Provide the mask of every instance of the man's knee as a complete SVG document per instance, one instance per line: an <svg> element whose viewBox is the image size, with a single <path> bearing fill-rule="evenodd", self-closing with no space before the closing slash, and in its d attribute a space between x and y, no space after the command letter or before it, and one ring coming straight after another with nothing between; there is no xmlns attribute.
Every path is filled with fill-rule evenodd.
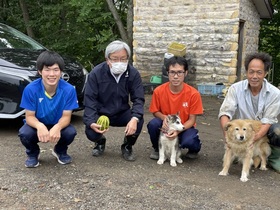
<svg viewBox="0 0 280 210"><path fill-rule="evenodd" d="M85 133L87 137L90 141L95 142L100 139L100 138L102 135L98 133L97 133L91 129L92 128L86 126L85 131Z"/></svg>
<svg viewBox="0 0 280 210"><path fill-rule="evenodd" d="M147 125L148 130L155 130L161 128L162 124L162 120L158 118L153 118Z"/></svg>
<svg viewBox="0 0 280 210"><path fill-rule="evenodd" d="M26 124L24 124L20 129L18 135L19 136L21 141L29 142L30 141L37 139L37 133L36 129L33 128Z"/></svg>
<svg viewBox="0 0 280 210"><path fill-rule="evenodd" d="M269 130L267 135L269 139L269 143L272 145L276 146L280 146L280 124L278 123L276 124L271 125L270 129Z"/></svg>
<svg viewBox="0 0 280 210"><path fill-rule="evenodd" d="M192 151L195 152L199 152L201 148L201 142L199 138L198 131L198 130L194 128L191 128L183 132L181 136L180 135L181 140L180 145L181 148L187 148Z"/></svg>
<svg viewBox="0 0 280 210"><path fill-rule="evenodd" d="M197 137L193 139L191 139L185 140L185 139L181 141L180 147L184 149L185 148L186 148L194 152L199 152L201 148L201 143L198 137Z"/></svg>
<svg viewBox="0 0 280 210"><path fill-rule="evenodd" d="M74 126L70 125L69 126L65 128L62 132L62 135L64 135L68 137L70 140L71 138L74 139L74 138L77 134L76 129L75 130Z"/></svg>

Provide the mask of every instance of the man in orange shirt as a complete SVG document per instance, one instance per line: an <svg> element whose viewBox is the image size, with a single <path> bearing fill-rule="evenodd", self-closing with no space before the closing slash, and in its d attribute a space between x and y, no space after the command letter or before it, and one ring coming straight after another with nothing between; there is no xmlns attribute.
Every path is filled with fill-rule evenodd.
<svg viewBox="0 0 280 210"><path fill-rule="evenodd" d="M184 79L187 75L188 71L188 64L185 58L174 56L169 58L166 65L169 81L159 86L154 90L149 110L155 118L150 121L147 126L151 141L154 150L149 157L158 161L159 155L158 141L161 128L167 129L167 125L166 118L168 114L175 114L179 112L180 118L185 128L182 132L175 131L171 133L167 134L170 139L174 139L174 137L179 136L180 148L188 148L187 158L197 158L199 152L201 148L201 143L198 134L198 130L195 128L197 115L203 114L202 100L199 92L193 87L185 83L184 84Z"/></svg>

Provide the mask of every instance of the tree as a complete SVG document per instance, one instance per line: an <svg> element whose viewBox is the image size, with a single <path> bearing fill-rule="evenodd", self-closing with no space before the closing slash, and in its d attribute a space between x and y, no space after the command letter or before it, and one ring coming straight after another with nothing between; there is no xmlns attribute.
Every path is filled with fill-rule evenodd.
<svg viewBox="0 0 280 210"><path fill-rule="evenodd" d="M280 83L280 50L279 52L280 46L280 2L277 0L272 1L272 2L274 10L274 14L272 19L270 20L264 20L261 22L260 39L260 43L259 47L260 51L263 51L268 53L272 56L273 60L274 68L274 73L273 84L277 87Z"/></svg>
<svg viewBox="0 0 280 210"><path fill-rule="evenodd" d="M124 41L130 46L131 50L133 50L133 44L132 46L133 38L133 0L119 1L110 0L106 0L107 3L110 11L111 11L112 14L116 23L122 39ZM124 17L122 20L121 15L126 16L126 23L127 29L125 29L124 22L125 24Z"/></svg>
<svg viewBox="0 0 280 210"><path fill-rule="evenodd" d="M24 22L26 27L27 33L27 35L33 38L34 38L34 35L32 27L29 24L30 19L29 17L28 8L26 4L25 0L19 0L19 3L22 11L23 17Z"/></svg>
<svg viewBox="0 0 280 210"><path fill-rule="evenodd" d="M69 55L76 58L89 70L95 65L104 60L104 50L108 43L116 39L121 39L127 42L132 50L133 32L133 0L70 0L66 1L62 0L51 1L47 0L0 0L0 21L12 26L34 38L48 48L63 54ZM264 20L261 22L260 41L260 50L267 52L272 55L275 69L273 83L277 86L280 82L280 24L280 4L279 0L271 0L275 10L272 20Z"/></svg>
<svg viewBox="0 0 280 210"><path fill-rule="evenodd" d="M127 33L125 29L122 21L118 13L117 8L116 8L114 3L113 0L106 0L106 1L108 5L109 9L111 12L117 25L121 36L123 40L123 41L128 42L128 38Z"/></svg>
<svg viewBox="0 0 280 210"><path fill-rule="evenodd" d="M0 0L1 13L0 14L0 21L12 26L34 38L48 48L57 52L75 57L89 70L95 65L104 60L104 51L108 43L116 39L122 39L132 46L132 16L127 17L127 14L133 14L132 0L107 0L107 2L103 0L71 0L67 1L61 0L52 1L46 0ZM130 12L127 11L130 7ZM129 23L129 28L127 27Z"/></svg>

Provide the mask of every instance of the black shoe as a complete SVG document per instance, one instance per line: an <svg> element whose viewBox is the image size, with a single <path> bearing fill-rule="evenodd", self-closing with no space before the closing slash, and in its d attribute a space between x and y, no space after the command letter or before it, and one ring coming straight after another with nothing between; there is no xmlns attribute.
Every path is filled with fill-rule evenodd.
<svg viewBox="0 0 280 210"><path fill-rule="evenodd" d="M197 159L198 157L198 153L194 152L189 152L191 151L187 152L186 157L186 158L191 159Z"/></svg>
<svg viewBox="0 0 280 210"><path fill-rule="evenodd" d="M103 137L95 144L97 145L93 148L92 155L95 156L100 156L104 153L106 141L106 139L107 138Z"/></svg>
<svg viewBox="0 0 280 210"><path fill-rule="evenodd" d="M134 155L132 150L132 146L130 146L123 144L121 147L122 155L125 160L130 161L135 161L136 159Z"/></svg>
<svg viewBox="0 0 280 210"><path fill-rule="evenodd" d="M104 153L105 147L105 145L97 144L96 145L93 150L92 153L93 156L100 156Z"/></svg>
<svg viewBox="0 0 280 210"><path fill-rule="evenodd" d="M153 149L152 153L150 155L150 159L157 160L159 159L159 150Z"/></svg>

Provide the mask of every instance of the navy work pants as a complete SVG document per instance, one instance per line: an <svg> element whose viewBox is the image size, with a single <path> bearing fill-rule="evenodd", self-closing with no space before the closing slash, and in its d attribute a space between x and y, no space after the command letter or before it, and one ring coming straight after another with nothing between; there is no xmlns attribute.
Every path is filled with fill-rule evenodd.
<svg viewBox="0 0 280 210"><path fill-rule="evenodd" d="M39 145L38 144L39 140L37 134L37 129L34 128L25 123L20 129L19 132L18 136L20 137L21 143L25 146L26 150L26 154L29 156L33 156L35 157L39 155L40 151ZM65 154L67 151L68 147L73 141L77 133L74 127L75 126L70 125L61 130L61 137L60 139L55 146L55 149L57 153L61 154ZM52 129L50 128L54 126L47 126L48 129Z"/></svg>
<svg viewBox="0 0 280 210"><path fill-rule="evenodd" d="M125 127L131 119L132 118L131 111L130 109L126 110L126 111L110 117L108 115L108 117L110 121L110 126L117 127ZM97 133L88 126L85 127L85 132L88 139L93 142L97 142L102 136L102 134L98 133ZM142 117L137 124L137 129L134 135L137 136L139 136L141 132L144 123L144 119Z"/></svg>

